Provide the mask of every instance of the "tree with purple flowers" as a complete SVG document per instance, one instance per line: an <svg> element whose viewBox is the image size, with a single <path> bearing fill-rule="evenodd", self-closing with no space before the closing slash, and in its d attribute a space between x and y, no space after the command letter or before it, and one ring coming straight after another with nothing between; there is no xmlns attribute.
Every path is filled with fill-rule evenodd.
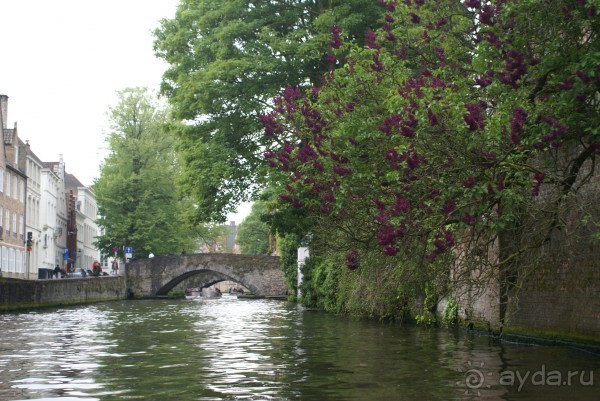
<svg viewBox="0 0 600 401"><path fill-rule="evenodd" d="M379 29L366 32L364 46L342 40L343 33L333 29L329 62L343 65L325 74L320 85L304 92L290 86L275 101L273 110L261 117L269 147L263 156L272 168L272 179L280 183L280 209L300 210L313 221L316 252L327 253L351 270L337 276L338 289L349 296L345 301L335 294L337 310L347 310L354 293L366 296L364 279L378 284L394 270L397 283L403 284L396 297L401 298L409 287L422 302L443 292L448 283L456 288L472 282L475 275L486 281L492 273L501 271L507 292L536 264L527 260L575 218L593 233L583 240L597 241L600 218L588 199L599 188L595 160L600 151L599 106L600 72L599 15L592 1L552 0L552 14L536 0L524 1L381 1L386 11L385 22ZM573 216L574 207L582 213Z"/></svg>

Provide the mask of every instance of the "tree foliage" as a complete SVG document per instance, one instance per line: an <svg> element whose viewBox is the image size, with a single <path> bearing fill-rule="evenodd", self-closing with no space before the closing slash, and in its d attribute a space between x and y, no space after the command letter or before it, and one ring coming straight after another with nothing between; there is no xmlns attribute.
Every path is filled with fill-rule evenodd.
<svg viewBox="0 0 600 401"><path fill-rule="evenodd" d="M259 200L254 202L250 213L239 226L236 238L236 242L240 247L242 254L266 255L270 253L270 240L271 230L268 224L262 220L262 215L269 213L264 202Z"/></svg>
<svg viewBox="0 0 600 401"><path fill-rule="evenodd" d="M260 188L262 146L258 116L271 105L271 99L287 85L302 86L319 84L323 73L327 70L326 56L328 51L329 33L332 26L342 27L351 38L362 38L367 26L375 24L383 11L371 0L315 0L252 2L247 0L182 0L173 19L162 20L160 26L155 32L155 53L170 65L163 77L162 90L173 107L174 119L189 122L178 131L181 147L185 190L193 196L197 205L197 219L204 221L224 221L226 214L234 209L241 201L250 199Z"/></svg>
<svg viewBox="0 0 600 401"><path fill-rule="evenodd" d="M273 171L271 177L281 182L280 209L296 210L314 219L313 232L323 251L339 252L349 270L361 269L375 247L395 262L381 265L403 266L398 270L408 282L422 289L450 276L450 259L454 259L471 280L473 271L484 272L490 267L507 267L549 241L553 232L564 225L561 213L574 195L593 190L596 157L600 152L599 108L600 70L599 16L594 2L558 0L549 1L435 1L416 0L403 2L379 1L386 10L385 23L378 31L367 31L364 47L344 40L344 31L334 30L330 43L343 67L326 74L323 84L308 91L289 86L274 102L274 109L262 116L266 136L272 145L264 154ZM598 227L598 216L588 217L586 224Z"/></svg>
<svg viewBox="0 0 600 401"><path fill-rule="evenodd" d="M135 257L145 257L151 252L157 255L173 253L195 249L195 240L200 231L192 228L182 216L193 207L190 202L179 196L175 184L179 174L179 168L174 150L174 138L166 130L167 115L165 109L159 106L150 93L144 88L129 88L118 92L118 104L110 109L109 118L111 131L106 138L109 153L101 167L100 176L94 184L100 218L96 221L104 233L97 240L98 248L105 254L111 254L116 245L122 255L122 245L132 246Z"/></svg>

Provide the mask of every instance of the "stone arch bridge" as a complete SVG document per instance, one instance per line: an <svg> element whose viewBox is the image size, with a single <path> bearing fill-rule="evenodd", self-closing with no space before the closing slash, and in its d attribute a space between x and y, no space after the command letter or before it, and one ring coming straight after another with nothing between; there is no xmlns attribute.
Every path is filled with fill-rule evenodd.
<svg viewBox="0 0 600 401"><path fill-rule="evenodd" d="M197 286L206 287L222 281L229 280L239 283L259 296L284 296L287 292L283 271L280 266L280 258L275 256L267 256L207 253L175 256L162 256L146 259L137 260L127 263L125 271L127 288L130 295L136 298L141 298L165 295L181 282L192 277Z"/></svg>

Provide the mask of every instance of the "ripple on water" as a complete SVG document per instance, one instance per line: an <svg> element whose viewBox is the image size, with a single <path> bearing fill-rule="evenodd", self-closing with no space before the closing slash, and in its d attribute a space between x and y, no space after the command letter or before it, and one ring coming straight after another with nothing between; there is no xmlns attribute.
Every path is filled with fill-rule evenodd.
<svg viewBox="0 0 600 401"><path fill-rule="evenodd" d="M579 353L558 352L559 348L520 348L510 345L491 344L486 338L480 339L441 330L429 330L348 319L315 312L306 312L282 302L263 300L245 301L225 296L218 300L177 300L125 301L29 313L0 315L3 340L0 344L0 400L35 400L120 401L124 399L193 401L252 400L348 401L377 400L456 400L465 398L465 386L455 384L464 378L460 366L485 360L485 372L498 373L498 369L524 369L545 363L547 367L564 366L574 369L595 369L600 378L600 362L592 357L586 358ZM490 389L481 388L481 400L523 400L550 401L554 399L585 400L597 395L594 388L569 392L561 388L530 389L522 393L493 384Z"/></svg>

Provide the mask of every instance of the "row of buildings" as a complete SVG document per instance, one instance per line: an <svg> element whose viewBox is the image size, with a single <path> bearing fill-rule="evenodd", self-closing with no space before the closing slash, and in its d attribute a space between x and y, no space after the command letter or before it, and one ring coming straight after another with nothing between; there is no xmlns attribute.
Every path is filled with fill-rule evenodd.
<svg viewBox="0 0 600 401"><path fill-rule="evenodd" d="M94 244L95 238L98 234L98 228L95 222L97 214L95 195L92 189L83 185L75 176L65 171L65 164L61 155L57 162L45 162L39 159L31 149L29 144L19 139L16 122L13 128L8 128L7 122L8 104L8 95L0 94L0 115L3 138L3 149L0 156L0 276L24 279L35 279L43 277L57 266L61 269L67 270L77 267L91 269L93 262L99 258L99 253Z"/></svg>

